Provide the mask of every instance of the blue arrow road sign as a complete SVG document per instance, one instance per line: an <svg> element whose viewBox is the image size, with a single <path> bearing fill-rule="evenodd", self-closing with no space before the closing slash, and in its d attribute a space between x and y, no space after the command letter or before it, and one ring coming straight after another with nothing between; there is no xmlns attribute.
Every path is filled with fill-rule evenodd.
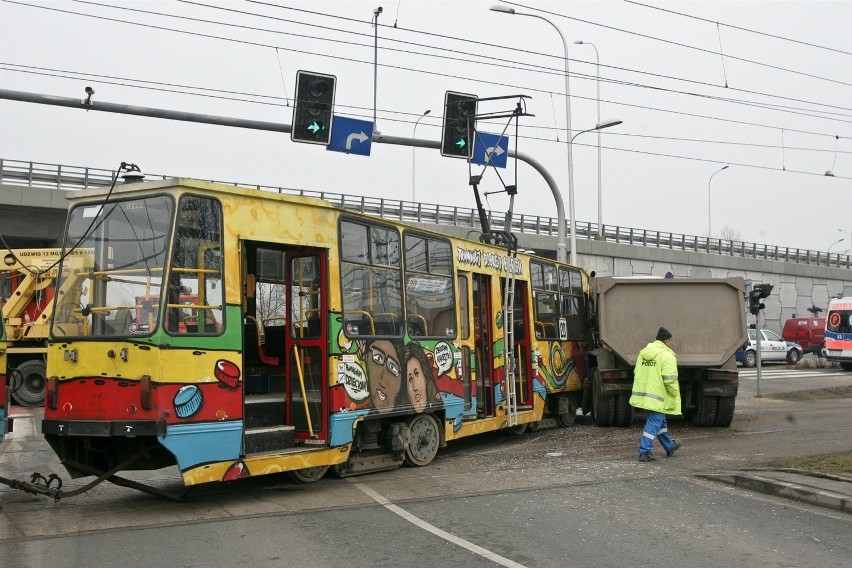
<svg viewBox="0 0 852 568"><path fill-rule="evenodd" d="M330 141L326 150L369 156L371 148L372 136L374 126L372 122L360 120L339 116L334 116L333 121L333 127Z"/></svg>
<svg viewBox="0 0 852 568"><path fill-rule="evenodd" d="M477 131L474 138L474 147L471 162L476 164L483 165L489 164L500 168L506 168L508 155L508 137L494 134ZM335 128L338 126L335 121ZM490 164L488 161L490 156Z"/></svg>

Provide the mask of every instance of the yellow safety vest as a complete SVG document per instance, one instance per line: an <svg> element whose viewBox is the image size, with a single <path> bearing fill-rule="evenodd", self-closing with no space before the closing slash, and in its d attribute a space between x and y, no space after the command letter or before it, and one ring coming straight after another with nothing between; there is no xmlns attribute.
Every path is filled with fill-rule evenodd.
<svg viewBox="0 0 852 568"><path fill-rule="evenodd" d="M629 404L634 407L667 414L681 415L681 401L679 389L676 354L661 341L654 341L641 350L638 356L634 372L634 380L632 392Z"/></svg>

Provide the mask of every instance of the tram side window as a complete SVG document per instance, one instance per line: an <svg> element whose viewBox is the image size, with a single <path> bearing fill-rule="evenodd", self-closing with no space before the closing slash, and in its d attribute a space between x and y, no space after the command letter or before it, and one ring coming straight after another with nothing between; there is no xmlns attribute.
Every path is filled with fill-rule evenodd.
<svg viewBox="0 0 852 568"><path fill-rule="evenodd" d="M452 274L452 250L449 242L439 239L420 236L406 232L405 237L405 282L406 324L409 337L433 337L456 338L456 314Z"/></svg>
<svg viewBox="0 0 852 568"><path fill-rule="evenodd" d="M321 295L319 259L315 256L292 258L290 273L292 278L292 298L290 302L292 325L291 331L294 337L305 338L319 337L321 330L321 315L322 299Z"/></svg>
<svg viewBox="0 0 852 568"><path fill-rule="evenodd" d="M402 335L402 297L400 265L400 239L397 230L388 227L344 220L340 224L341 284L344 318L344 331L347 336L391 336L398 337Z"/></svg>
<svg viewBox="0 0 852 568"><path fill-rule="evenodd" d="M178 213L175 242L167 290L166 313L166 328L170 333L211 335L222 332L224 298L222 248L222 216L220 203L213 199L189 195L181 197Z"/></svg>
<svg viewBox="0 0 852 568"><path fill-rule="evenodd" d="M467 276L458 276L457 283L459 298L459 308L461 316L461 338L467 340L470 336L470 327L469 323L470 319L470 310L468 298L469 291L468 286L468 280Z"/></svg>
<svg viewBox="0 0 852 568"><path fill-rule="evenodd" d="M561 316L567 321L568 340L582 340L584 336L583 322L586 311L585 298L583 292L581 272L575 269L560 268L559 271L561 304L560 309Z"/></svg>
<svg viewBox="0 0 852 568"><path fill-rule="evenodd" d="M533 289L535 314L534 325L536 338L558 340L559 336L558 325L559 312L557 278L557 272L555 266L531 261L531 280Z"/></svg>
<svg viewBox="0 0 852 568"><path fill-rule="evenodd" d="M246 341L259 341L264 345L266 355L282 356L286 327L289 290L285 280L285 256L282 251L258 246L256 250L255 263L252 269L256 271L254 282L254 289L250 291L250 297L254 301L247 303L246 323L244 323Z"/></svg>

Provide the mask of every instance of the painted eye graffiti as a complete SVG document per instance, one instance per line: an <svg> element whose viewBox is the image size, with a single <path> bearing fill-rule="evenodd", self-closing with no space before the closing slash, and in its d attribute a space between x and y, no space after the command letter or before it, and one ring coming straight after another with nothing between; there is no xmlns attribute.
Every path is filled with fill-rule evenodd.
<svg viewBox="0 0 852 568"><path fill-rule="evenodd" d="M389 372L393 375L397 377L400 375L400 368L399 363L392 358L387 358L387 362L386 367Z"/></svg>
<svg viewBox="0 0 852 568"><path fill-rule="evenodd" d="M375 347L371 347L372 355L372 360L379 365L384 365L386 356L384 352L379 349Z"/></svg>

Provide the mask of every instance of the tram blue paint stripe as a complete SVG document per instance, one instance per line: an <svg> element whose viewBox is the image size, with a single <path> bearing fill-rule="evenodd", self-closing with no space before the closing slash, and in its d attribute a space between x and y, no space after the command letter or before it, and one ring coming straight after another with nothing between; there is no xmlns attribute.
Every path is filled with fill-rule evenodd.
<svg viewBox="0 0 852 568"><path fill-rule="evenodd" d="M209 422L171 425L167 426L166 435L157 437L160 443L170 451L176 458L179 469L183 471L201 464L239 459L242 445L243 421L235 421Z"/></svg>

